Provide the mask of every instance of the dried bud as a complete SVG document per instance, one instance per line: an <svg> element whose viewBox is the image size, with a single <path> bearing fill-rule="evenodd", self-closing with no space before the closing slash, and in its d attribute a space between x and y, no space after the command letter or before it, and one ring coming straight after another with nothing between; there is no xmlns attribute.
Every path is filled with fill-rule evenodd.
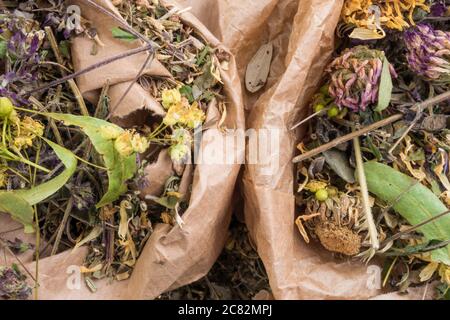
<svg viewBox="0 0 450 320"><path fill-rule="evenodd" d="M420 24L414 28L410 29L405 32L405 42L407 49L407 58L409 66L412 71L422 76L428 80L447 83L450 82L450 32L435 30L431 25L425 24Z"/></svg>
<svg viewBox="0 0 450 320"><path fill-rule="evenodd" d="M5 118L10 116L14 109L13 105L10 99L6 97L0 97L0 118Z"/></svg>

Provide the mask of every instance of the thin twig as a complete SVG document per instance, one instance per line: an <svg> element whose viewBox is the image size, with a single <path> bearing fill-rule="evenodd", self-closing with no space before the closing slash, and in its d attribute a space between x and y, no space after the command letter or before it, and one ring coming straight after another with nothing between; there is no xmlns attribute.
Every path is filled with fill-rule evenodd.
<svg viewBox="0 0 450 320"><path fill-rule="evenodd" d="M67 222L69 216L72 210L73 204L73 197L70 197L67 203L63 218L59 226L57 233L56 239L51 252L51 256L55 255L57 252L61 238Z"/></svg>
<svg viewBox="0 0 450 320"><path fill-rule="evenodd" d="M118 16L109 10L91 0L84 0L87 4L95 8L113 19L117 22L128 32L132 34L146 43L149 44L151 43L149 39L148 39L143 35L138 32L129 26L127 22L121 17ZM153 53L154 50L152 46L150 50Z"/></svg>
<svg viewBox="0 0 450 320"><path fill-rule="evenodd" d="M295 163L302 161L324 152L337 146L341 144L351 140L356 137L366 134L381 127L385 126L399 120L403 118L403 114L396 114L369 125L361 129L350 133L318 147L294 158L293 161ZM432 98L426 100L420 103L415 104L411 109L416 110L422 110L430 106L438 104L442 102L450 99L450 91L448 91L443 93Z"/></svg>
<svg viewBox="0 0 450 320"><path fill-rule="evenodd" d="M149 54L146 59L144 63L136 76L131 82L125 91L120 98L112 108L111 108L106 120L110 120L109 119L113 113L117 108L123 101L130 91L134 85L139 79L145 70L148 65L148 64L152 62L154 57L154 54Z"/></svg>
<svg viewBox="0 0 450 320"><path fill-rule="evenodd" d="M385 126L401 119L402 119L403 115L401 114L396 114L381 120L361 129L355 131L343 136L337 138L327 143L305 153L294 158L292 163L297 163L312 157L316 155L324 152L337 146L341 144L349 141L355 138L368 133L369 132Z"/></svg>
<svg viewBox="0 0 450 320"><path fill-rule="evenodd" d="M68 83L77 101L80 108L81 114L85 116L89 116L89 113L87 107L80 91L74 79L68 79ZM49 41L57 61L61 65L65 64L59 50L58 44L51 28L48 26L44 28ZM59 69L62 76L66 76L67 72L63 69Z"/></svg>
<svg viewBox="0 0 450 320"><path fill-rule="evenodd" d="M31 278L34 281L36 281L35 277L32 274L25 265L20 259L9 247L7 243L5 243L1 238L0 240L0 245L10 254L15 258L25 271Z"/></svg>
<svg viewBox="0 0 450 320"><path fill-rule="evenodd" d="M425 225L441 218L446 215L450 213L450 209L446 211L441 213L426 220L407 229L403 231L399 232L387 239L382 242L381 246L383 247L392 242L398 239L404 235L412 232Z"/></svg>
<svg viewBox="0 0 450 320"><path fill-rule="evenodd" d="M28 97L33 94L50 88L63 83L67 81L78 77L84 74L112 63L119 60L138 54L142 52L147 51L152 48L151 44L138 48L127 51L119 54L87 67L86 68L72 74L68 75L44 85L21 94L18 96L24 97Z"/></svg>

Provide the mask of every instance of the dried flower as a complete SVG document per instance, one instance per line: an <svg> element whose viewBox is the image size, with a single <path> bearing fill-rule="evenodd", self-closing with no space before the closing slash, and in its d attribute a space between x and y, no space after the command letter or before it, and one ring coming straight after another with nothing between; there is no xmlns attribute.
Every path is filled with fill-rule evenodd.
<svg viewBox="0 0 450 320"><path fill-rule="evenodd" d="M162 91L162 105L167 109L168 109L172 106L181 103L181 94L178 89L173 89L167 90L167 89Z"/></svg>
<svg viewBox="0 0 450 320"><path fill-rule="evenodd" d="M345 0L341 16L345 23L354 25L361 28L373 28L377 22L375 16L370 9L375 6L380 9L379 23L387 28L401 31L405 28L415 24L413 20L413 14L416 8L420 8L425 11L430 11L425 0Z"/></svg>
<svg viewBox="0 0 450 320"><path fill-rule="evenodd" d="M132 138L132 133L129 131L124 131L115 141L114 146L117 151L121 156L125 157L129 156L133 153Z"/></svg>
<svg viewBox="0 0 450 320"><path fill-rule="evenodd" d="M25 276L20 273L16 268L12 268L0 266L0 297L7 299L19 299L23 300L28 298L31 293L31 289L25 281Z"/></svg>
<svg viewBox="0 0 450 320"><path fill-rule="evenodd" d="M429 80L439 82L450 82L450 32L435 30L431 25L425 24L418 24L420 25L406 31L404 36L407 49L407 59L411 70Z"/></svg>
<svg viewBox="0 0 450 320"><path fill-rule="evenodd" d="M149 147L149 143L147 139L138 134L134 134L131 141L131 144L134 152L140 153L144 153L148 148Z"/></svg>
<svg viewBox="0 0 450 320"><path fill-rule="evenodd" d="M112 140L116 139L121 135L123 131L120 129L114 126L109 125L107 126L102 126L99 131L103 139Z"/></svg>
<svg viewBox="0 0 450 320"><path fill-rule="evenodd" d="M365 110L371 104L375 103L378 97L379 83L382 71L384 56L384 52L378 50L370 49L365 46L357 46L346 50L328 66L327 71L330 75L331 79L329 87L329 93L339 107L348 107L354 111ZM390 65L392 77L396 77L396 73Z"/></svg>
<svg viewBox="0 0 450 320"><path fill-rule="evenodd" d="M168 151L171 158L174 162L181 162L186 159L190 152L190 148L187 145L183 144L175 144L170 147Z"/></svg>
<svg viewBox="0 0 450 320"><path fill-rule="evenodd" d="M24 120L16 119L15 120L16 127L14 131L14 138L11 147L17 150L20 150L24 148L30 147L33 145L33 141L38 137L42 136L44 132L44 125L38 121L31 118L31 117L26 116L22 119ZM14 115L13 117L13 118L17 115Z"/></svg>
<svg viewBox="0 0 450 320"><path fill-rule="evenodd" d="M191 106L186 98L182 98L180 103L171 106L168 111L163 121L166 125L171 126L178 124L186 126L190 128L195 128L202 124L206 117L203 111L199 107L198 103L194 102Z"/></svg>

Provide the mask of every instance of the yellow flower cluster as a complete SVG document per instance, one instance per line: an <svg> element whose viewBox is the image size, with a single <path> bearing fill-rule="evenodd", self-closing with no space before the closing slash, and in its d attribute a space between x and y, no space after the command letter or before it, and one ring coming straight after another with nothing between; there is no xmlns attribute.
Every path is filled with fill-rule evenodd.
<svg viewBox="0 0 450 320"><path fill-rule="evenodd" d="M38 121L31 118L32 117L25 116L22 121L17 118L13 117L12 121L15 123L16 127L14 131L14 137L12 143L11 148L18 150L25 149L23 148L31 147L35 138L43 136L44 130L44 125Z"/></svg>
<svg viewBox="0 0 450 320"><path fill-rule="evenodd" d="M162 94L162 103L165 108L168 109L167 113L163 121L167 126L172 126L178 124L186 126L193 129L197 127L202 124L206 117L204 112L200 108L197 102L192 103L192 106L186 98L182 97L178 89L172 89L170 90L164 90Z"/></svg>
<svg viewBox="0 0 450 320"><path fill-rule="evenodd" d="M415 24L413 20L413 13L416 8L420 8L428 12L429 8L426 4L426 0L346 0L343 7L342 14L343 21L348 24L353 24L361 28L373 28L377 23L390 29L395 29L401 31L405 28ZM371 9L375 6L380 9L380 13L379 22Z"/></svg>
<svg viewBox="0 0 450 320"><path fill-rule="evenodd" d="M147 139L139 134L129 130L126 130L119 135L115 139L114 146L120 155L124 157L130 156L133 152L138 153L143 153L149 148L149 143Z"/></svg>

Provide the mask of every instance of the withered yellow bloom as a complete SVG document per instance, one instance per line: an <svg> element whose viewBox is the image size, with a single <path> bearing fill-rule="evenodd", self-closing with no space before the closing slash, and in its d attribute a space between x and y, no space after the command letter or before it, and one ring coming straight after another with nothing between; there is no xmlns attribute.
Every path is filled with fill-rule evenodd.
<svg viewBox="0 0 450 320"><path fill-rule="evenodd" d="M116 150L121 156L125 157L129 156L133 153L132 138L132 133L129 131L125 131L115 140L114 145L114 146Z"/></svg>
<svg viewBox="0 0 450 320"><path fill-rule="evenodd" d="M178 89L169 89L171 90L165 89L167 90L163 90L162 95L162 104L164 107L164 108L168 109L172 106L181 103L181 95Z"/></svg>
<svg viewBox="0 0 450 320"><path fill-rule="evenodd" d="M348 24L352 24L359 28L374 29L374 27L384 27L401 31L405 28L415 25L413 18L413 14L415 9L419 8L425 11L429 12L429 8L427 5L425 0L345 0L341 16L344 22ZM379 20L376 16L374 8L379 9Z"/></svg>

